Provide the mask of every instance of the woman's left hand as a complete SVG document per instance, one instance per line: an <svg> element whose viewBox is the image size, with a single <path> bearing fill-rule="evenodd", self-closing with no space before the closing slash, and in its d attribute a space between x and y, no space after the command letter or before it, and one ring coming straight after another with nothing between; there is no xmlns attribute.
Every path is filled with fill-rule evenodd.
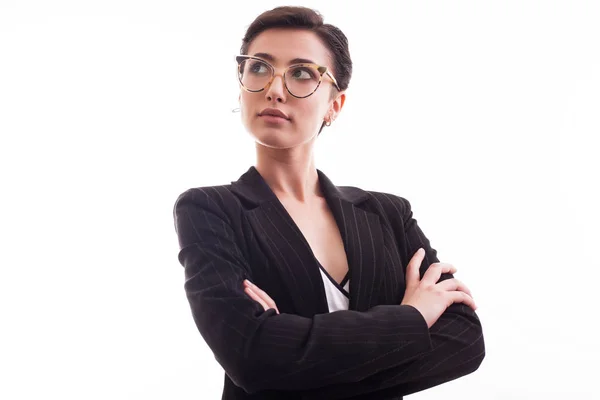
<svg viewBox="0 0 600 400"><path fill-rule="evenodd" d="M267 293L262 290L257 286L247 280L244 280L244 290L252 299L256 301L263 306L264 310L266 311L271 308L275 309L277 314L279 314L279 311L274 301L270 297Z"/></svg>

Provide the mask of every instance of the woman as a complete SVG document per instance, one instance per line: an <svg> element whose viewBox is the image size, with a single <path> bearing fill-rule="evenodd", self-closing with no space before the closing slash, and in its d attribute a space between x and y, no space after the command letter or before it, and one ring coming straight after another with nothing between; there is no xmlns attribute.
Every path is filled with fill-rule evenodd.
<svg viewBox="0 0 600 400"><path fill-rule="evenodd" d="M226 373L222 399L395 399L454 379L477 370L485 354L481 327L469 289L452 275L457 269L440 261L413 217L409 202L402 197L350 187L336 187L314 164L313 145L324 127L330 125L342 111L351 74L351 63L346 36L334 26L323 23L321 15L302 7L281 7L263 13L248 28L238 60L241 114L244 126L256 140L257 163L232 184L190 189L178 196L173 212L181 250L178 257L185 270L185 289L197 327Z"/></svg>

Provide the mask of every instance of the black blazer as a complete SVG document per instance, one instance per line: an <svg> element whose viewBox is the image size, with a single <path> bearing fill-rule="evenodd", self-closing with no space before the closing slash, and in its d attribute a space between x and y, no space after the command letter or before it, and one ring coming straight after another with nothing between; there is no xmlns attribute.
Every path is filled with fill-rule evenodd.
<svg viewBox="0 0 600 400"><path fill-rule="evenodd" d="M429 330L421 314L412 306L400 305L405 289L405 268L419 246L425 248L426 256L421 269L421 276L431 263L438 262L437 254L413 217L409 202L402 197L350 187L337 187L318 169L319 183L340 230L349 263L350 285L349 310L329 312L318 262L298 227L257 170L251 166L238 180L228 185L194 188L180 194L174 205L174 219L180 247L178 258L185 270L185 290L195 322L202 336L226 372L222 399L401 399L405 395L452 380L475 371L483 360L485 351L480 321L473 310L462 304L453 304ZM280 312L266 311L242 291L244 278L254 282L274 299ZM452 277L446 273L441 279Z"/></svg>

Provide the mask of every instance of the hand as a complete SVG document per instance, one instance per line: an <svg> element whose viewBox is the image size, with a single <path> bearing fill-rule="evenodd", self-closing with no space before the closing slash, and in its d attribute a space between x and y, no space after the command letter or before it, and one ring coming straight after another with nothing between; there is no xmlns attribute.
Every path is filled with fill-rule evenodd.
<svg viewBox="0 0 600 400"><path fill-rule="evenodd" d="M256 301L262 305L265 311L271 308L275 309L277 314L279 314L279 311L274 301L267 294L267 293L262 290L257 286L247 280L244 280L244 290L252 299Z"/></svg>
<svg viewBox="0 0 600 400"><path fill-rule="evenodd" d="M449 306L454 303L464 303L469 306L474 310L477 308L472 297L469 289L463 283L456 279L448 279L438 283L442 273L455 274L456 268L450 264L442 263L432 263L421 280L419 270L426 251L419 249L413 256L408 265L406 273L406 290L401 305L410 305L416 308L423 316L427 322L428 328L432 326Z"/></svg>

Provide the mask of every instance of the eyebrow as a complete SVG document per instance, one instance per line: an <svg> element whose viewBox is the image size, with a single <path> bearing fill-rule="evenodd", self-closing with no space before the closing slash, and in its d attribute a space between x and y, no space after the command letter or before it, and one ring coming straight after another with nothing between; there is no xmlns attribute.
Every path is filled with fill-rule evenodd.
<svg viewBox="0 0 600 400"><path fill-rule="evenodd" d="M271 62L275 62L276 58L270 54L268 53L255 53L253 56L257 57L262 58ZM309 59L301 58L295 58L291 60L290 60L289 64L305 63L316 64L318 64Z"/></svg>

